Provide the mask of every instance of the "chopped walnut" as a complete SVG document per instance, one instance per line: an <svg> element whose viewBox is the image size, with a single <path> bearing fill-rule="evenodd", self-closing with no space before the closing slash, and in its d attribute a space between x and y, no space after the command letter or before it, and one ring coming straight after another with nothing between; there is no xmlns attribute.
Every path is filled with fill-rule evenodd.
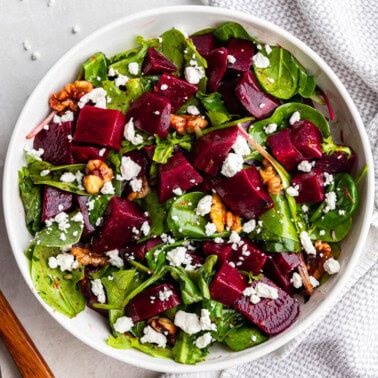
<svg viewBox="0 0 378 378"><path fill-rule="evenodd" d="M208 124L208 121L201 116L198 116L183 114L178 115L172 114L170 116L170 126L176 130L180 135L184 135L188 133L194 133L196 130L205 128Z"/></svg>
<svg viewBox="0 0 378 378"><path fill-rule="evenodd" d="M91 82L83 80L78 80L73 83L69 83L62 89L57 93L51 95L49 99L49 104L51 108L61 114L68 110L75 112L77 111L78 107L77 103L80 98L93 89L93 85Z"/></svg>
<svg viewBox="0 0 378 378"><path fill-rule="evenodd" d="M317 240L314 244L316 251L316 257L314 258L308 259L307 264L308 273L318 280L322 277L325 271L324 266L325 261L332 257L331 247L328 243Z"/></svg>
<svg viewBox="0 0 378 378"><path fill-rule="evenodd" d="M259 173L262 179L264 185L268 185L267 186L268 193L273 194L279 194L283 188L282 182L278 174L270 163L265 159L263 161L263 166L259 171Z"/></svg>
<svg viewBox="0 0 378 378"><path fill-rule="evenodd" d="M113 170L104 162L98 159L93 160L89 160L86 166L85 170L86 174L83 180L83 184L86 190L90 194L95 194L99 192L105 183L111 181L113 176Z"/></svg>
<svg viewBox="0 0 378 378"><path fill-rule="evenodd" d="M150 192L151 190L146 176L143 176L142 179L142 186L141 191L137 192L133 192L129 193L127 198L131 201L133 201L133 200L146 197Z"/></svg>
<svg viewBox="0 0 378 378"><path fill-rule="evenodd" d="M212 203L210 213L210 217L211 221L215 224L217 232L223 232L225 227L228 226L231 230L236 232L240 232L242 228L241 221L240 217L235 215L231 212L227 210L220 197L218 194L214 193L212 196Z"/></svg>
<svg viewBox="0 0 378 378"><path fill-rule="evenodd" d="M167 341L169 345L174 345L176 341L176 336L177 328L173 322L169 319L164 317L157 317L157 316L148 320L148 324L157 332L162 333L167 337Z"/></svg>
<svg viewBox="0 0 378 378"><path fill-rule="evenodd" d="M107 264L108 260L109 259L105 256L91 251L88 245L83 246L85 247L73 246L71 249L71 254L76 257L76 260L80 263L84 265L91 265L95 267L99 266L103 266Z"/></svg>

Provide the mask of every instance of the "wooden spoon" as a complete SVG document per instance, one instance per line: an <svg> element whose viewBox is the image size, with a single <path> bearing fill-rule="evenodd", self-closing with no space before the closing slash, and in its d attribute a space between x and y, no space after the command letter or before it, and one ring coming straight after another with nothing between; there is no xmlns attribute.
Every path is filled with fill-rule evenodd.
<svg viewBox="0 0 378 378"><path fill-rule="evenodd" d="M37 377L41 378L48 377L54 377L52 372L22 325L5 297L0 289L0 335L16 364L19 371L23 377Z"/></svg>

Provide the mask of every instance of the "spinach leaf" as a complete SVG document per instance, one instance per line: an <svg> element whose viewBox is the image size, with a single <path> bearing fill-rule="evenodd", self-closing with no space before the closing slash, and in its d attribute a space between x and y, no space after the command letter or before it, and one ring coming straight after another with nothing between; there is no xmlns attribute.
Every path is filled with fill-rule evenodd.
<svg viewBox="0 0 378 378"><path fill-rule="evenodd" d="M184 364L195 364L199 362L204 361L209 352L207 348L200 349L194 344L196 335L189 335L180 329L176 343L172 350L173 354L174 361Z"/></svg>
<svg viewBox="0 0 378 378"><path fill-rule="evenodd" d="M35 288L43 300L50 306L57 311L71 318L72 318L85 309L85 298L78 287L78 283L84 276L84 271L83 267L73 270L70 279L67 278L67 272L61 272L60 269L51 269L48 264L48 259L59 254L60 248L49 247L35 244L31 262L31 277Z"/></svg>
<svg viewBox="0 0 378 378"><path fill-rule="evenodd" d="M185 240L180 240L170 244L163 243L156 246L152 248L147 252L145 256L147 264L150 269L157 270L161 268L165 263L166 260L165 256L165 252L171 249L176 247L181 246L184 244Z"/></svg>
<svg viewBox="0 0 378 378"><path fill-rule="evenodd" d="M144 92L139 78L132 78L125 83L126 90L122 90L116 86L114 81L106 80L102 81L102 87L106 90L108 98L110 99L107 104L107 108L112 109L120 110L121 112L126 113L130 106L132 102L141 96Z"/></svg>
<svg viewBox="0 0 378 378"><path fill-rule="evenodd" d="M352 217L349 217L347 220L332 228L328 229L322 229L318 227L314 227L309 229L308 234L311 240L321 240L330 243L338 242L342 240L347 236L351 229L352 225Z"/></svg>
<svg viewBox="0 0 378 378"><path fill-rule="evenodd" d="M107 67L108 65L108 61L106 57L103 53L99 52L92 56L85 62L84 62L82 66L85 80L92 82L95 87L99 87L103 81L107 79L107 75L108 71Z"/></svg>
<svg viewBox="0 0 378 378"><path fill-rule="evenodd" d="M217 331L215 333L214 337L218 342L222 342L227 335L232 329L242 326L244 323L244 319L243 315L239 312L233 309L229 308L222 308L221 316L217 315L216 317L215 323L217 327ZM213 319L213 316L210 317Z"/></svg>
<svg viewBox="0 0 378 378"><path fill-rule="evenodd" d="M301 248L295 224L292 220L292 215L287 201L285 195L282 194L270 195L274 203L274 207L270 209L259 217L262 224L249 234L249 239L261 241L268 252L286 252L284 251L300 252Z"/></svg>
<svg viewBox="0 0 378 378"><path fill-rule="evenodd" d="M297 61L290 52L283 48L272 45L270 54L268 55L265 51L261 50L260 53L266 56L270 62L269 66L265 68L260 68L253 64L255 74L259 82L265 91L277 98L287 100L294 96L297 92L299 76L299 70Z"/></svg>
<svg viewBox="0 0 378 378"><path fill-rule="evenodd" d="M216 255L209 255L206 259L203 265L197 270L192 274L192 279L196 284L200 291L203 298L209 299L211 298L209 286L212 278L216 273L214 269L218 258Z"/></svg>
<svg viewBox="0 0 378 378"><path fill-rule="evenodd" d="M45 227L40 231L36 233L34 241L39 245L49 247L61 247L75 244L79 241L83 230L83 220L77 220L78 210L72 213L67 215L67 221L66 219L67 228L62 230L62 226L56 222L52 222L52 224Z"/></svg>
<svg viewBox="0 0 378 378"><path fill-rule="evenodd" d="M174 28L165 32L160 36L162 40L162 51L163 55L176 65L178 73L181 73L183 68L184 62L184 53L183 53L187 46L186 38L182 32Z"/></svg>
<svg viewBox="0 0 378 378"><path fill-rule="evenodd" d="M244 324L243 326L230 329L224 339L224 343L231 349L234 351L240 351L246 349L264 342L270 337L266 335L260 330L256 326Z"/></svg>
<svg viewBox="0 0 378 378"><path fill-rule="evenodd" d="M299 111L301 120L308 120L318 127L324 138L330 137L330 128L328 123L322 113L315 109L307 105L296 102L291 102L282 105L275 109L274 113L268 118L255 122L248 130L249 135L259 144L264 145L269 135L266 134L264 127L274 123L278 125L280 130L281 129L289 126L289 120L292 114L296 111Z"/></svg>
<svg viewBox="0 0 378 378"><path fill-rule="evenodd" d="M233 22L226 22L214 28L213 34L217 39L223 42L227 42L230 38L238 38L248 40L253 42L254 43L258 44L259 42L246 31L243 26L237 23Z"/></svg>
<svg viewBox="0 0 378 378"><path fill-rule="evenodd" d="M329 211L313 222L314 226L320 229L328 230L333 229L337 226L347 221L349 217L351 217L358 207L359 199L357 188L353 179L349 174L343 173L334 176L335 186L335 191L337 198L335 209Z"/></svg>
<svg viewBox="0 0 378 378"><path fill-rule="evenodd" d="M221 94L217 92L214 92L210 94L206 94L202 92L198 91L196 96L201 102L201 103L206 110L206 114L210 121L212 126L218 126L230 120L232 116L228 112L224 104Z"/></svg>
<svg viewBox="0 0 378 378"><path fill-rule="evenodd" d="M30 177L30 173L28 167L24 167L18 172L19 190L20 196L22 201L25 213L25 220L27 228L33 236L36 232L40 230L41 226L40 219L41 219L42 199L42 195L41 186L34 185L34 184Z"/></svg>
<svg viewBox="0 0 378 378"><path fill-rule="evenodd" d="M165 358L172 359L172 350L167 348L163 348L156 345L150 344L144 344L140 343L138 339L124 334L119 334L115 337L111 335L108 339L106 343L110 346L117 349L127 349L134 348L154 357Z"/></svg>
<svg viewBox="0 0 378 378"><path fill-rule="evenodd" d="M154 236L158 236L169 231L166 220L167 216L167 211L164 204L160 203L157 192L151 192L145 197L144 202L146 209L149 213L149 217L151 220L150 234L148 235Z"/></svg>
<svg viewBox="0 0 378 378"><path fill-rule="evenodd" d="M300 65L299 66L299 77L298 88L298 92L302 97L307 98L311 98L314 94L316 86L316 80L314 76L310 75L308 75L304 68Z"/></svg>

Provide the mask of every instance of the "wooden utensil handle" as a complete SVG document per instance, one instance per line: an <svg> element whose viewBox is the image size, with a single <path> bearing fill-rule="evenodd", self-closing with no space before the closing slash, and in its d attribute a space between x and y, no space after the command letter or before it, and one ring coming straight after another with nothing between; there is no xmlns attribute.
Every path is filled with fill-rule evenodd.
<svg viewBox="0 0 378 378"><path fill-rule="evenodd" d="M0 290L0 334L3 340L23 377L54 377L53 373L37 349L35 345L15 314L10 305Z"/></svg>

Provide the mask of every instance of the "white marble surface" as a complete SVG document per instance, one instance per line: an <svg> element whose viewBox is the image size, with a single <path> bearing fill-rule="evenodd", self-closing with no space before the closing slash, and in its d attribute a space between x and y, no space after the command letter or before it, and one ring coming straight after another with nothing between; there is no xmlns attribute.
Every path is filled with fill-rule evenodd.
<svg viewBox="0 0 378 378"><path fill-rule="evenodd" d="M137 11L169 5L200 5L199 0L57 0L0 0L0 102L1 106L0 129L0 160L1 178L8 143L19 113L32 90L47 71L68 49L95 30L112 21ZM136 368L100 354L75 338L50 317L30 292L18 270L7 237L3 217L3 211L1 206L0 219L0 287L16 313L38 348L57 377L150 377L158 377L158 373ZM2 378L19 377L18 372L4 345L0 342L0 365ZM26 40L30 45L30 50L26 51L22 45ZM33 53L40 56L37 60L30 59ZM80 28L76 34L72 33L73 26Z"/></svg>

